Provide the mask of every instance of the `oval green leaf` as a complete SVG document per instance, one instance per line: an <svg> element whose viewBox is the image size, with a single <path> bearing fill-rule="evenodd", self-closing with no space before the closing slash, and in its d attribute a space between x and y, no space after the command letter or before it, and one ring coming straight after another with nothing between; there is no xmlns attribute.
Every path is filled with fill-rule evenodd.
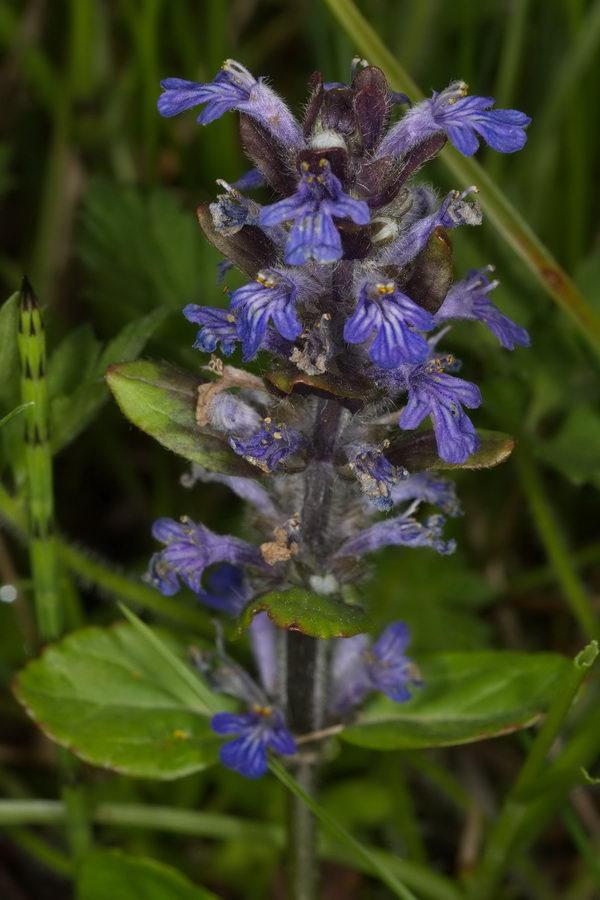
<svg viewBox="0 0 600 900"><path fill-rule="evenodd" d="M420 660L424 685L415 689L413 696L407 703L397 704L383 696L378 696L363 712L356 723L344 730L340 736L351 743L370 748L384 750L425 748L457 745L491 738L530 726L543 714L571 663L560 655L483 651L431 655Z"/></svg>
<svg viewBox="0 0 600 900"><path fill-rule="evenodd" d="M255 614L265 611L273 622L280 627L301 632L309 636L326 639L351 636L369 630L369 620L363 609L357 606L351 606L337 598L319 595L301 588L295 588L285 591L276 591L262 596L251 602L245 609L240 620L240 632L248 627Z"/></svg>
<svg viewBox="0 0 600 900"><path fill-rule="evenodd" d="M200 429L195 420L197 391L200 381L168 364L144 360L109 366L106 377L108 384L125 416L139 428L154 438L165 447L192 462L198 463L208 470L237 475L253 475L254 471L242 458L235 454L223 438Z"/></svg>
<svg viewBox="0 0 600 900"><path fill-rule="evenodd" d="M480 448L463 463L453 464L440 459L438 455L436 440L433 431L428 430L406 437L402 437L394 441L386 452L387 458L395 465L403 466L412 472L428 470L476 469L491 468L507 460L515 446L515 439L506 433L480 429L478 433L481 442Z"/></svg>
<svg viewBox="0 0 600 900"><path fill-rule="evenodd" d="M91 764L111 769L130 776L160 779L173 779L205 768L216 760L219 740L211 730L205 710L191 687L165 670L152 646L128 623L109 628L90 627L70 634L59 643L49 647L18 674L14 686L15 695L46 735ZM164 632L160 632L161 639L182 659L186 650Z"/></svg>
<svg viewBox="0 0 600 900"><path fill-rule="evenodd" d="M117 850L99 850L85 856L78 872L77 885L77 900L147 900L218 900L214 894L195 885L175 869L150 858L130 856Z"/></svg>

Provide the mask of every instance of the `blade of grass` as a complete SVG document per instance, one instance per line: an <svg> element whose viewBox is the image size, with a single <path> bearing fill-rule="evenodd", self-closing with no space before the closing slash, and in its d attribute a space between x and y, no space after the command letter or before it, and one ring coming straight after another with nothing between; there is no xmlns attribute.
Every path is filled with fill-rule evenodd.
<svg viewBox="0 0 600 900"><path fill-rule="evenodd" d="M219 706L214 695L207 687L199 676L195 673L173 653L167 645L137 616L123 604L119 602L119 608L123 614L138 632L156 651L168 665L176 677L194 693L200 702L203 713L208 714L219 711Z"/></svg>
<svg viewBox="0 0 600 900"><path fill-rule="evenodd" d="M63 878L70 878L73 873L73 867L69 859L65 854L42 839L32 831L21 827L8 829L8 835L13 843L40 863Z"/></svg>
<svg viewBox="0 0 600 900"><path fill-rule="evenodd" d="M566 827L581 857L587 865L590 874L593 878L598 889L600 889L600 854L598 851L598 846L593 846L578 818L571 808L568 808L563 811L562 817Z"/></svg>
<svg viewBox="0 0 600 900"><path fill-rule="evenodd" d="M282 850L286 849L284 829L276 823L242 819L226 814L133 803L100 803L93 810L93 819L98 825L113 828L139 829L199 837L211 840L231 840L256 842ZM416 863L400 859L384 851L369 847L370 853L382 861L417 892L423 900L461 900L462 894L450 880ZM65 808L61 801L32 799L0 800L0 827L13 827L23 825L54 825L64 822ZM342 863L355 870L370 873L372 868L353 852L343 849L326 839L320 846L320 857Z"/></svg>
<svg viewBox="0 0 600 900"><path fill-rule="evenodd" d="M10 421L22 412L29 407L33 405L33 401L28 401L30 402L21 404L12 410L2 418L0 420L0 428L7 424Z"/></svg>
<svg viewBox="0 0 600 900"><path fill-rule="evenodd" d="M593 641L579 653L573 662L571 670L565 678L534 741L523 766L489 834L480 865L476 872L471 885L473 898L484 898L493 900L506 868L510 863L512 849L527 812L527 802L523 798L531 788L544 766L545 761L583 682L598 656L598 643Z"/></svg>
<svg viewBox="0 0 600 900"><path fill-rule="evenodd" d="M375 854L356 839L310 795L306 792L286 768L278 760L271 760L270 768L273 773L289 791L303 801L331 836L346 845L348 849L364 861L371 871L375 875L392 891L393 895L404 900L417 900L414 895L405 885L400 882L379 855Z"/></svg>
<svg viewBox="0 0 600 900"><path fill-rule="evenodd" d="M537 531L564 597L584 633L590 638L598 637L600 632L598 617L595 612L590 599L580 579L561 530L545 491L542 479L535 463L523 445L515 457L515 462Z"/></svg>
<svg viewBox="0 0 600 900"><path fill-rule="evenodd" d="M500 235L524 262L544 289L571 318L596 351L600 353L600 318L587 304L575 285L521 215L480 165L470 158L462 157L452 148L446 147L439 156L464 187L475 183L480 189L479 199L490 220ZM414 100L423 99L423 94L351 0L324 0L353 41L360 53L385 71L392 87L396 90L406 93Z"/></svg>

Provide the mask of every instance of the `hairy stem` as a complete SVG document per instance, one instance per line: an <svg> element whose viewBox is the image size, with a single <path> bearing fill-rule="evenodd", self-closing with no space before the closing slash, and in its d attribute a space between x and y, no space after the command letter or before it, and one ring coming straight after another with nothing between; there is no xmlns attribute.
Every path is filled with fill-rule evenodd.
<svg viewBox="0 0 600 900"><path fill-rule="evenodd" d="M305 474L304 497L301 520L303 544L312 560L314 569L318 571L324 567L329 554L328 530L333 484L333 471L332 462L342 409L334 400L319 400L316 406L310 461ZM287 631L286 637L285 665L286 669L284 702L288 723L293 732L299 735L319 730L323 725L325 697L327 645L324 641L293 631ZM316 833L314 816L300 797L291 795L288 806L288 848L290 895L293 900L310 900L316 896L318 876L316 860ZM303 747L300 760L294 767L294 775L307 794L314 796L317 777L317 755L310 743Z"/></svg>
<svg viewBox="0 0 600 900"><path fill-rule="evenodd" d="M288 874L290 891L290 897L294 900L312 900L317 896L318 872L316 861L317 850L316 843L316 832L314 815L302 799L292 793L288 793L287 802L287 854L289 870ZM294 770L295 778L307 794L314 797L316 785L316 774L315 765L308 761L297 764Z"/></svg>

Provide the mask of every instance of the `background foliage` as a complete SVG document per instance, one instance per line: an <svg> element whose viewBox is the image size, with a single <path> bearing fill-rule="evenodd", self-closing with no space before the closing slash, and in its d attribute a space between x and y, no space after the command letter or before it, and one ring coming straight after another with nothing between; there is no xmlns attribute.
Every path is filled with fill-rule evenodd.
<svg viewBox="0 0 600 900"><path fill-rule="evenodd" d="M178 516L182 510L220 532L238 527L239 503L216 484L191 493L180 484L183 462L132 428L109 399L102 375L110 362L145 354L196 368L203 359L190 349L194 334L179 312L188 302L221 303L215 272L218 256L199 235L193 205L215 193L214 178L234 179L244 170L233 115L200 130L192 114L166 123L155 113L159 79L170 74L208 81L226 56L236 57L256 73L265 73L297 109L305 101L307 75L319 67L329 80L345 80L356 47L321 0L178 0L72 0L64 3L4 1L0 6L0 117L0 192L3 204L0 275L7 298L27 271L44 306L50 356L48 369L61 583L69 630L83 624L106 624L121 618L114 600L123 600L175 627L183 641L211 636L210 618L186 596L169 602L137 581L152 548L148 525L159 515ZM600 415L597 353L489 224L454 241L457 271L492 261L499 271L498 303L533 334L533 349L504 355L482 329L457 327L452 341L486 398L476 424L512 432L520 440L512 461L493 471L456 473L466 516L450 524L460 550L448 560L427 551L383 554L370 585L382 624L400 615L414 631L414 652L505 648L575 654L597 631L600 576ZM484 5L465 0L364 0L358 6L400 62L425 92L460 76L482 93L534 116L527 149L513 158L482 151L480 160L580 288L588 305L600 315L599 164L600 3L581 0L489 0ZM90 856L82 876L88 900L114 895L138 864L122 853L156 859L135 877L166 886L155 897L202 897L202 893L164 863L225 898L281 896L282 788L274 779L253 785L214 768L163 784L84 767L79 773L95 818L104 886L98 888ZM378 754L351 744L334 746L323 786L323 806L366 843L386 847L404 858L418 896L452 898L452 887L434 873L467 879L481 851L481 833L501 805L523 759L523 741L510 736L464 748ZM0 604L0 790L0 894L10 900L69 897L71 864L64 848L56 773L61 760L9 695L9 682L34 651L29 596L31 586L18 497L23 481L19 416L1 428L0 582L19 585L17 602ZM527 800L518 853L512 855L506 897L591 899L600 891L597 854L600 838L597 792L581 785L580 765L593 769L600 749L598 686L593 681L562 732L562 755L546 770L544 788ZM324 844L326 897L388 897L387 889L349 865L339 848ZM0 418L19 404L17 350L9 338L16 321L15 303L0 308ZM17 800L46 797L47 803L19 818ZM438 161L432 173L441 189L457 184ZM147 803L155 806L152 820L134 811Z"/></svg>

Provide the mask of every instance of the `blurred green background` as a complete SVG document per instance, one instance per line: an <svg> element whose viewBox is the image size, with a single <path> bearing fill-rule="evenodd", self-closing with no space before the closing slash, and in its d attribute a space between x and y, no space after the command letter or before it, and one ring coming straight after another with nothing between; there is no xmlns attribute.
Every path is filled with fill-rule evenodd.
<svg viewBox="0 0 600 900"><path fill-rule="evenodd" d="M196 368L207 360L191 349L194 332L179 312L186 303L220 304L224 296L216 281L217 254L204 241L195 222L194 205L216 193L215 178L233 180L247 168L238 148L235 115L201 129L192 113L165 122L155 112L160 79L169 75L209 81L228 55L269 78L297 111L306 101L308 75L319 68L329 81L346 80L355 48L321 0L176 0L72 0L0 2L0 196L2 200L0 274L5 297L13 292L26 271L43 305L49 343L53 422L60 446L55 461L57 518L61 531L79 555L64 577L71 627L82 621L109 622L116 617L114 597L144 601L136 580L153 548L148 531L155 516L188 514L219 531L240 528L241 508L224 490L212 484L191 492L180 486L183 463L126 423L102 385L103 349L127 326L146 354ZM494 471L456 475L466 516L449 524L460 550L448 560L426 551L383 554L369 586L380 622L404 617L414 632L413 656L425 649L456 650L490 646L575 653L585 641L580 610L600 608L600 424L598 356L487 223L454 238L457 276L472 266L495 262L501 283L495 302L532 333L532 349L508 354L476 324L454 329L446 344L464 360L464 375L482 386L485 401L475 424L515 433L520 442L513 461ZM600 3L581 0L453 0L361 0L359 8L425 92L461 77L473 90L533 116L526 150L504 158L485 149L478 157L600 314L600 54ZM507 738L464 750L377 757L347 746L334 761L323 788L324 803L358 833L448 874L467 874L471 863L466 833L479 809L491 812L519 765L519 740ZM284 896L277 848L236 835L235 827L225 841L155 837L142 831L105 830L107 843L161 857L232 899ZM217 770L165 786L137 783L94 770L88 779L100 799L135 799L276 820L283 801L277 784L246 784ZM518 861L509 897L599 897L579 840L550 805L538 828L532 850ZM0 709L0 787L9 797L52 793L47 746L6 696ZM67 897L59 865L27 846L27 835L0 834L0 895L8 900ZM5 684L27 655L22 610L0 607L0 671ZM325 872L327 898L384 897L386 889L333 862ZM0 582L13 582L27 573L26 557L13 528L0 535ZM600 746L600 720L591 703L571 726L592 764ZM0 416L15 406L17 384L11 347L1 347ZM600 832L600 812L589 797L576 808L578 835L592 851ZM3 430L1 466L8 491L19 485L14 422ZM426 173L442 191L456 185L437 161ZM198 629L210 633L210 621L196 613ZM180 598L181 609L193 609L192 598Z"/></svg>

